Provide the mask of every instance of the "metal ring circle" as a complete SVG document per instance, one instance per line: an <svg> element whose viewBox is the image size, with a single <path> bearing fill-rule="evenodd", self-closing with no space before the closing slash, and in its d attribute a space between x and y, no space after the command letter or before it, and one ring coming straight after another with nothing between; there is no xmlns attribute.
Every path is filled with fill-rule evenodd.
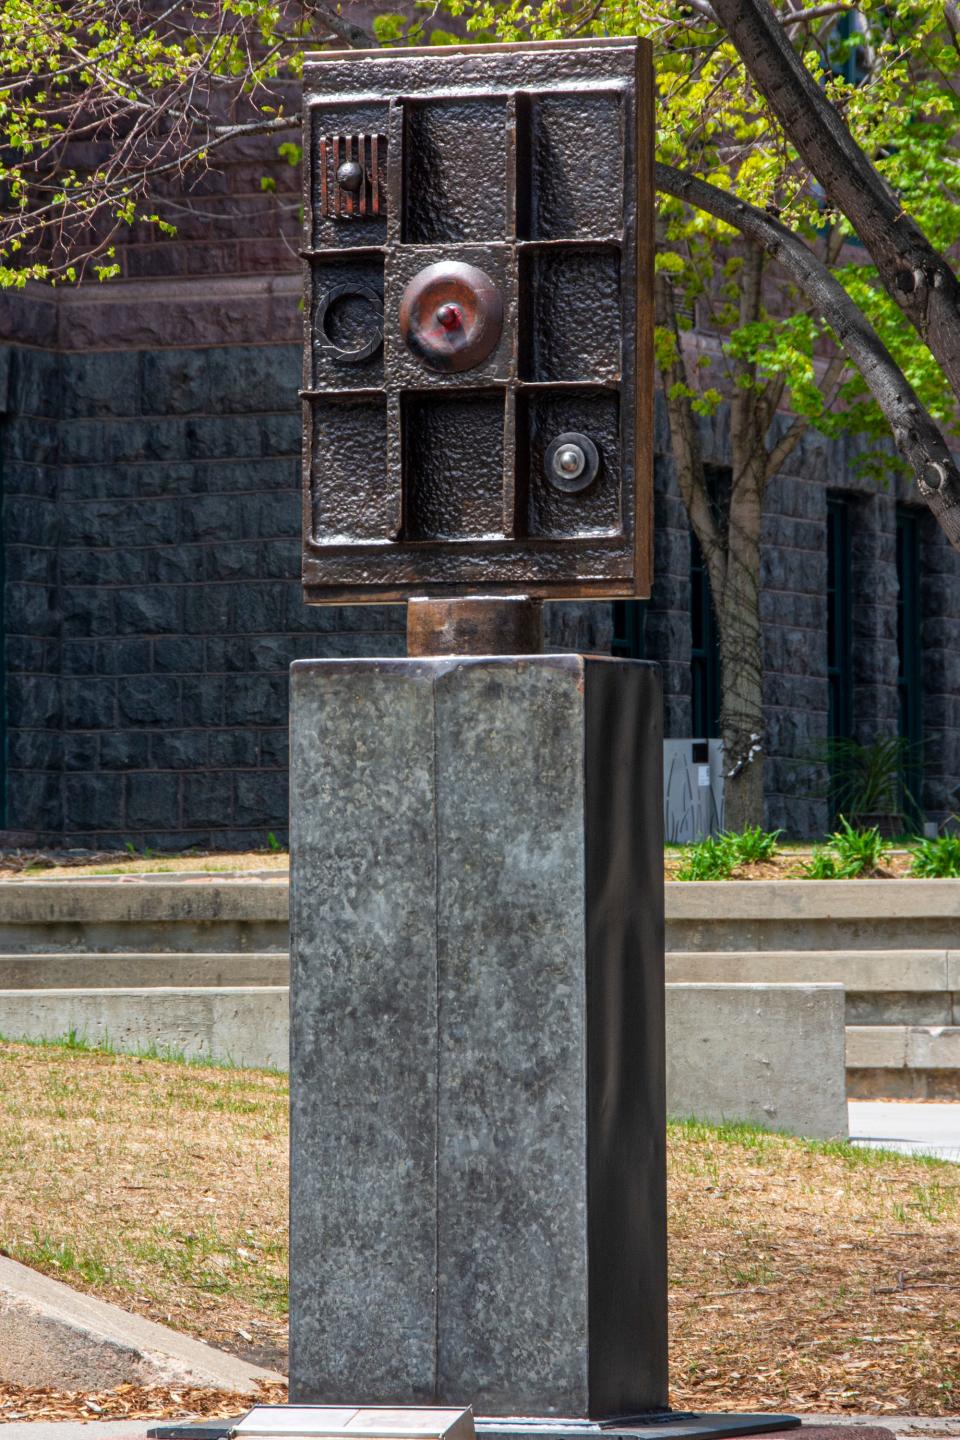
<svg viewBox="0 0 960 1440"><path fill-rule="evenodd" d="M330 287L317 307L316 322L316 332L320 338L320 349L338 362L348 364L358 364L372 357L383 345L383 313L381 296L368 287L360 285L339 284ZM326 328L327 315L335 301L348 297L359 298L371 303L378 318L375 324L375 331L365 343L352 349L341 348L332 338Z"/></svg>
<svg viewBox="0 0 960 1440"><path fill-rule="evenodd" d="M587 436L578 432L564 432L551 441L544 454L544 470L549 483L562 492L570 494L580 493L588 488L597 478L600 468L600 455L597 445ZM568 447L578 448L584 458L584 464L575 476L566 474L558 467L558 455Z"/></svg>

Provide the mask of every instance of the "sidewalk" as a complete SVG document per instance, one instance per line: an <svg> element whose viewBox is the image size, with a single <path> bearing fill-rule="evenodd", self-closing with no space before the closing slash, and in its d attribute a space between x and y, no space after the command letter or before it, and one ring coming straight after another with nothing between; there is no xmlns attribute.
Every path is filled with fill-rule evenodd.
<svg viewBox="0 0 960 1440"><path fill-rule="evenodd" d="M850 1101L848 1106L850 1139L852 1144L877 1146L904 1154L929 1155L960 1164L960 1102Z"/></svg>
<svg viewBox="0 0 960 1440"><path fill-rule="evenodd" d="M821 1427L869 1427L875 1433L877 1427L887 1431L892 1440L932 1440L936 1437L960 1437L960 1417L939 1417L844 1415L803 1415L802 1431L779 1432L785 1440L792 1435L801 1440L804 1433L816 1428L821 1434L809 1440L824 1440ZM15 1422L0 1423L0 1440L144 1440L150 1428L170 1421L118 1421Z"/></svg>

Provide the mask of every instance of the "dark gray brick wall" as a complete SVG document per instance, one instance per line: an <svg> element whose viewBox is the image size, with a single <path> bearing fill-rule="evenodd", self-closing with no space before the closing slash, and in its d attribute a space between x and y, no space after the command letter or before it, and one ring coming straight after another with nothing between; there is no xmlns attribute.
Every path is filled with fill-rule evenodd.
<svg viewBox="0 0 960 1440"><path fill-rule="evenodd" d="M59 360L34 352L15 352L4 442L8 749L7 824L86 846L246 845L286 834L287 670L295 657L403 653L403 615L399 607L306 608L298 584L299 440L295 409L300 354L294 346L252 348L63 355Z"/></svg>
<svg viewBox="0 0 960 1440"><path fill-rule="evenodd" d="M286 835L287 672L293 658L403 653L403 612L398 606L307 608L299 596L298 345L277 345L51 354L36 348L0 351L2 439L8 827L76 845L174 847L262 844L268 832ZM849 446L810 435L770 487L764 536L763 583L768 823L802 835L821 833L826 819L822 773L811 757L826 736L826 498L831 489L854 494L856 723L861 739L897 729L895 505L909 493L867 491L854 478ZM937 819L956 810L960 763L960 568L934 523L924 523L925 723L932 736L926 800ZM689 529L677 489L662 408L657 417L655 585L646 623L646 654L664 666L667 734L690 735ZM612 635L608 604L547 606L547 641L554 647L608 650ZM705 455L713 464L729 463L725 415L704 428Z"/></svg>

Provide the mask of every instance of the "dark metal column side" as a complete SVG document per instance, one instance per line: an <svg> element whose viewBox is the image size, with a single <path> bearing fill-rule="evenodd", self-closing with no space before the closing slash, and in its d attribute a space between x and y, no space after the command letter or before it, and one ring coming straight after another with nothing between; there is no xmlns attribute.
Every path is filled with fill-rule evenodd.
<svg viewBox="0 0 960 1440"><path fill-rule="evenodd" d="M667 1405L667 1277L664 1022L664 900L662 858L662 700L659 669L649 663L586 658L585 760L588 1186L588 1282L590 1415L597 1418L632 1415Z"/></svg>

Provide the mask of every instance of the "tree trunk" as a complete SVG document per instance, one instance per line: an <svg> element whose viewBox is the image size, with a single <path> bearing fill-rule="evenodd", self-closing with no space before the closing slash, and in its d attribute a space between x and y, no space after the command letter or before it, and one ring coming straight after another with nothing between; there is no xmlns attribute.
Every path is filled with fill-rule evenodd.
<svg viewBox="0 0 960 1440"><path fill-rule="evenodd" d="M716 603L720 640L722 675L721 731L724 750L725 828L735 830L764 825L763 755L764 735L762 637L760 614L760 542L765 453L761 442L735 474L731 498L725 583Z"/></svg>
<svg viewBox="0 0 960 1440"><path fill-rule="evenodd" d="M735 382L731 398L730 431L733 470L727 521L727 555L723 588L715 598L720 634L722 677L721 729L724 749L725 827L737 831L764 824L763 761L764 730L762 633L760 618L760 547L763 503L768 461L766 442L771 416L771 390L759 384L755 363L740 361L735 366ZM765 252L755 244L748 244L740 279L739 326L747 327L761 316Z"/></svg>

